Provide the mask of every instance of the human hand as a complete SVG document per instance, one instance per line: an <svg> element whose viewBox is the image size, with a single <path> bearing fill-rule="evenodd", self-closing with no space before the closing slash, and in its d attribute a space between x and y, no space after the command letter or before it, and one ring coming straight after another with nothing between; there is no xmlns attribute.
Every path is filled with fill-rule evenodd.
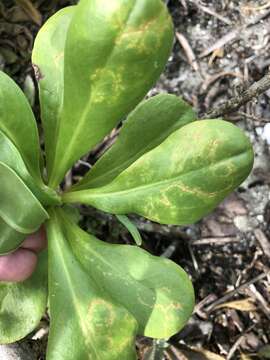
<svg viewBox="0 0 270 360"><path fill-rule="evenodd" d="M37 255L39 252L46 248L47 244L45 229L42 227L39 231L27 237L20 247L14 252L0 257L0 281L19 282L23 281L30 277L36 267L38 258Z"/></svg>

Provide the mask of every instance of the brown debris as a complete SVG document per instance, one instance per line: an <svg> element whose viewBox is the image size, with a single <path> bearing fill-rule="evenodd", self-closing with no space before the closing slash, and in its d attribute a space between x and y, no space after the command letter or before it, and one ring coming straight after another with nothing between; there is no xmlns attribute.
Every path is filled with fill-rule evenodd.
<svg viewBox="0 0 270 360"><path fill-rule="evenodd" d="M254 233L265 255L270 259L270 242L269 240L261 229L255 229Z"/></svg>
<svg viewBox="0 0 270 360"><path fill-rule="evenodd" d="M22 8L32 21L36 24L40 26L41 26L42 22L42 17L40 13L33 4L30 0L16 0L16 1L20 7L21 6Z"/></svg>

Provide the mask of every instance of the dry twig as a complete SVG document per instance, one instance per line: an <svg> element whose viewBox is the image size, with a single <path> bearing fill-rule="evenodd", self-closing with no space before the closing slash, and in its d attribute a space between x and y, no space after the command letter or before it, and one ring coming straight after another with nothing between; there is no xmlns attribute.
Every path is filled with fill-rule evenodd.
<svg viewBox="0 0 270 360"><path fill-rule="evenodd" d="M270 11L269 9L264 12L253 19L248 23L247 24L242 26L238 26L234 29L230 31L221 38L215 43L213 45L206 49L200 54L199 53L199 58L203 58L203 57L207 56L217 49L224 47L227 44L234 42L239 39L244 30L253 26L259 23L264 19L270 15Z"/></svg>
<svg viewBox="0 0 270 360"><path fill-rule="evenodd" d="M231 113L237 110L242 106L250 101L254 98L256 98L262 94L270 88L270 72L260 80L251 85L247 90L229 100L220 106L209 111L205 116L207 118L217 118L225 114Z"/></svg>
<svg viewBox="0 0 270 360"><path fill-rule="evenodd" d="M236 294L240 292L239 291L244 289L258 281L270 275L269 273L261 273L261 274L252 279L245 283L241 285L237 288L227 293L222 297L218 299L208 306L205 310L205 312L210 313L216 306L221 304L227 301Z"/></svg>
<svg viewBox="0 0 270 360"><path fill-rule="evenodd" d="M245 337L255 326L256 325L253 325L248 328L248 329L244 331L233 345L230 350L226 358L226 360L230 360L233 356L236 351L241 344Z"/></svg>
<svg viewBox="0 0 270 360"><path fill-rule="evenodd" d="M231 21L228 19L219 14L213 10L201 4L197 1L193 0L189 0L192 4L196 5L199 9L208 14L217 18L221 21L227 24L227 25L231 25Z"/></svg>
<svg viewBox="0 0 270 360"><path fill-rule="evenodd" d="M199 70L199 66L197 62L196 57L189 43L186 38L182 33L176 32L176 37L183 49L184 49L188 62L197 73Z"/></svg>

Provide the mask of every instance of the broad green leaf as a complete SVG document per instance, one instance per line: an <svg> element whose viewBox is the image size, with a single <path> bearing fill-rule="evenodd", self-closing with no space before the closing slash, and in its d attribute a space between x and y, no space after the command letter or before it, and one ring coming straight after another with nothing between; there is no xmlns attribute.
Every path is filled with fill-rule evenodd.
<svg viewBox="0 0 270 360"><path fill-rule="evenodd" d="M116 215L117 218L126 228L132 236L135 242L138 246L141 246L142 244L142 239L140 233L137 228L131 221L127 216L123 215Z"/></svg>
<svg viewBox="0 0 270 360"><path fill-rule="evenodd" d="M71 6L60 10L45 23L39 31L35 40L32 56L33 68L34 66L37 81L39 86L39 91L41 110L41 117L45 134L45 142L46 158L48 170L50 172L56 145L59 117L62 110L64 85L64 52L67 30L75 10L75 6Z"/></svg>
<svg viewBox="0 0 270 360"><path fill-rule="evenodd" d="M0 344L6 344L15 342L23 338L36 328L45 312L47 304L47 252L43 252L39 257L38 267L30 279L20 283L8 283L0 282Z"/></svg>
<svg viewBox="0 0 270 360"><path fill-rule="evenodd" d="M59 184L66 172L73 164L77 160L107 135L143 98L162 72L171 50L173 36L172 23L165 5L159 0L81 0L76 8L68 30L65 47L64 68L64 88L63 111L58 122L56 147L54 161L51 170L49 181L50 186L55 187Z"/></svg>
<svg viewBox="0 0 270 360"><path fill-rule="evenodd" d="M88 276L74 256L70 247L62 232L61 225L54 211L52 211L52 218L48 223L49 251L49 277L50 329L47 357L48 360L80 360L84 359L99 360L135 360L135 335L137 328L137 324L134 318L123 308L112 301L105 293L102 286L95 279Z"/></svg>
<svg viewBox="0 0 270 360"><path fill-rule="evenodd" d="M9 167L13 169L17 174L20 177L25 181L23 182L31 183L33 180L26 167L20 153L12 141L0 130L0 161L5 164Z"/></svg>
<svg viewBox="0 0 270 360"><path fill-rule="evenodd" d="M118 175L140 157L144 154L160 144L174 131L190 122L195 120L195 113L192 108L180 98L173 95L161 94L143 102L130 114L125 122L118 138L114 145L104 154L78 185L72 189L80 190L102 186L108 184Z"/></svg>
<svg viewBox="0 0 270 360"><path fill-rule="evenodd" d="M31 175L34 176L37 181L41 182L40 168L39 163L40 156L38 132L34 116L28 101L23 93L13 80L0 70L0 129L15 145L19 151Z"/></svg>
<svg viewBox="0 0 270 360"><path fill-rule="evenodd" d="M0 217L10 226L17 231L24 234L29 234L37 231L40 226L48 217L47 213L40 203L19 177L16 174L13 170L6 165L0 162L0 200L1 198L0 207Z"/></svg>
<svg viewBox="0 0 270 360"><path fill-rule="evenodd" d="M23 241L25 239L26 235L15 230L14 229L14 228L10 226L0 217L0 256L8 253L13 251L18 248Z"/></svg>
<svg viewBox="0 0 270 360"><path fill-rule="evenodd" d="M35 179L30 174L18 150L9 138L0 130L0 161L9 167L22 179L25 184L32 192L38 199L43 205L49 205L59 203L58 196L54 191L43 184L37 183Z"/></svg>
<svg viewBox="0 0 270 360"><path fill-rule="evenodd" d="M192 285L187 275L183 269L168 259L153 256L137 246L121 245L114 245L103 242L86 233L68 219L62 211L61 219L65 233L73 252L91 278L93 279L108 292L113 299L123 305L136 319L139 325L139 333L153 338L167 338L178 332L185 324L191 315L194 304L194 295Z"/></svg>
<svg viewBox="0 0 270 360"><path fill-rule="evenodd" d="M253 154L252 147L248 139L240 129L230 123L220 120L204 120L194 122L183 127L172 134L160 145L141 157L109 184L100 188L68 193L63 196L64 202L79 202L91 205L101 210L116 214L136 213L159 223L172 224L191 224L210 212L232 191L247 177L252 168L253 160Z"/></svg>

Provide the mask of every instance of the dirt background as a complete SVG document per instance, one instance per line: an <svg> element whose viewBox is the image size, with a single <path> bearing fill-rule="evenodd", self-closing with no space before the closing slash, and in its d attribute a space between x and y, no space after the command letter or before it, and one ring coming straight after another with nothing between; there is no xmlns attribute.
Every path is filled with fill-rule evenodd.
<svg viewBox="0 0 270 360"><path fill-rule="evenodd" d="M266 347L270 342L270 245L269 241L270 203L269 191L270 157L269 153L270 137L270 114L270 90L258 99L254 100L226 118L245 130L253 143L256 156L253 172L241 187L221 204L214 213L191 227L162 226L137 217L132 217L142 234L145 249L156 255L166 256L179 264L190 274L195 288L197 304L193 316L185 329L171 339L157 342L144 338L137 338L138 355L141 360L182 359L239 359L270 358L270 349ZM176 34L174 48L165 72L149 95L165 92L180 95L197 109L199 117L203 118L203 114L245 89L268 72L270 63L270 1L218 0L199 1L191 0L171 0L166 2L174 20ZM25 91L38 114L38 106L34 78L30 60L33 39L41 24L58 9L76 1L39 0L33 1L34 9L29 0L5 1L0 2L0 68L13 77ZM82 226L106 241L129 243L133 242L127 232L113 217L83 206ZM44 359L48 323L45 317L37 334L33 334L21 344L24 356L16 355L18 359ZM93 163L115 139L113 134L83 160ZM87 169L80 162L66 178L66 185L76 181Z"/></svg>

